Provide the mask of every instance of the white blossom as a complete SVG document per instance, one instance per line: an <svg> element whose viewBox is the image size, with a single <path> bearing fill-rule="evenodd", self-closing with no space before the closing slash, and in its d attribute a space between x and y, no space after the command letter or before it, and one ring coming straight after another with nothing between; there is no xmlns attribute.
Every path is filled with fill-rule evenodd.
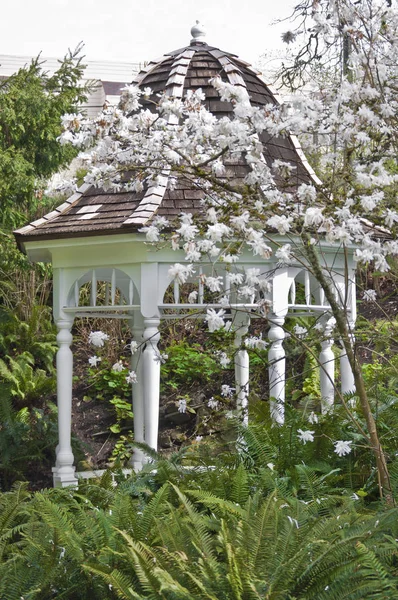
<svg viewBox="0 0 398 600"><path fill-rule="evenodd" d="M225 314L225 310L221 309L217 312L214 309L210 308L211 309L207 309L207 313L205 319L208 325L209 331L212 332L216 331L224 327L224 320L223 318Z"/></svg>
<svg viewBox="0 0 398 600"><path fill-rule="evenodd" d="M120 360L113 364L112 369L115 372L122 372L125 368L123 364L122 360Z"/></svg>
<svg viewBox="0 0 398 600"><path fill-rule="evenodd" d="M241 215L232 217L230 219L231 225L235 228L240 231L244 231L248 222L250 218L250 214L248 211L244 211Z"/></svg>
<svg viewBox="0 0 398 600"><path fill-rule="evenodd" d="M186 413L187 407L187 401L185 398L181 398L178 402L178 412L182 413Z"/></svg>
<svg viewBox="0 0 398 600"><path fill-rule="evenodd" d="M365 302L376 302L377 300L377 294L375 290L370 289L363 291L362 297Z"/></svg>
<svg viewBox="0 0 398 600"><path fill-rule="evenodd" d="M262 339L262 334L261 332L259 336L251 336L247 338L245 338L244 342L246 347L250 349L264 350L268 345L268 342Z"/></svg>
<svg viewBox="0 0 398 600"><path fill-rule="evenodd" d="M305 430L297 429L299 441L303 442L304 445L308 442L313 442L314 440L314 435L315 431Z"/></svg>
<svg viewBox="0 0 398 600"><path fill-rule="evenodd" d="M334 442L335 447L334 451L338 456L342 457L348 454L352 451L351 445L353 441L340 441L342 440Z"/></svg>
<svg viewBox="0 0 398 600"><path fill-rule="evenodd" d="M130 351L132 355L136 353L138 351L139 345L137 341L133 340L130 343L129 348L130 346Z"/></svg>
<svg viewBox="0 0 398 600"><path fill-rule="evenodd" d="M90 332L88 340L94 347L103 347L105 342L109 340L109 335L108 335L103 332L99 330L99 331Z"/></svg>
<svg viewBox="0 0 398 600"><path fill-rule="evenodd" d="M288 264L292 262L293 256L291 246L290 244L286 244L277 249L275 253L276 258L283 264Z"/></svg>
<svg viewBox="0 0 398 600"><path fill-rule="evenodd" d="M197 301L198 295L198 291L194 290L188 296L188 303L193 304L195 304Z"/></svg>
<svg viewBox="0 0 398 600"><path fill-rule="evenodd" d="M232 397L234 390L234 388L230 387L231 386L225 384L221 386L221 395L224 397Z"/></svg>
<svg viewBox="0 0 398 600"><path fill-rule="evenodd" d="M223 284L223 277L221 276L215 277L207 276L209 277L205 277L205 282L206 286L210 289L211 292L217 292L221 291L221 288Z"/></svg>
<svg viewBox="0 0 398 600"><path fill-rule="evenodd" d="M195 273L194 269L192 264L187 265L183 265L179 263L176 263L168 269L168 276L175 280L180 284L184 284L191 275Z"/></svg>
<svg viewBox="0 0 398 600"><path fill-rule="evenodd" d="M294 332L297 338L298 337L300 339L305 339L308 333L308 331L306 327L303 327L297 324L296 324L293 329Z"/></svg>
<svg viewBox="0 0 398 600"><path fill-rule="evenodd" d="M96 367L98 363L102 361L101 357L94 355L89 358L88 361L91 367Z"/></svg>
<svg viewBox="0 0 398 600"><path fill-rule="evenodd" d="M232 231L229 227L222 223L217 223L213 225L209 225L207 229L206 236L208 238L214 242L219 242L223 241L223 238L231 235Z"/></svg>
<svg viewBox="0 0 398 600"><path fill-rule="evenodd" d="M154 225L149 225L151 226L140 228L138 231L146 234L146 238L148 242L153 243L158 242L160 239L160 230Z"/></svg>
<svg viewBox="0 0 398 600"><path fill-rule="evenodd" d="M157 353L154 358L155 362L159 363L160 364L164 364L168 359L168 354L164 353Z"/></svg>
<svg viewBox="0 0 398 600"><path fill-rule="evenodd" d="M276 229L282 236L290 231L293 219L292 217L287 217L284 215L279 216L275 215L267 220L266 224L270 227Z"/></svg>
<svg viewBox="0 0 398 600"><path fill-rule="evenodd" d="M220 364L222 368L227 368L227 366L231 363L231 359L228 357L226 353L221 351L221 352L218 353L219 359Z"/></svg>
<svg viewBox="0 0 398 600"><path fill-rule="evenodd" d="M134 371L130 371L128 375L125 379L128 384L132 383L133 384L137 382L137 375Z"/></svg>
<svg viewBox="0 0 398 600"><path fill-rule="evenodd" d="M219 404L219 402L212 397L208 400L207 405L208 407L215 410L218 408Z"/></svg>
<svg viewBox="0 0 398 600"><path fill-rule="evenodd" d="M308 421L311 425L312 424L318 423L319 420L317 414L312 411L309 415L308 417Z"/></svg>
<svg viewBox="0 0 398 600"><path fill-rule="evenodd" d="M317 227L323 224L325 218L322 214L323 208L314 207L310 207L306 209L304 219L304 225L307 227Z"/></svg>

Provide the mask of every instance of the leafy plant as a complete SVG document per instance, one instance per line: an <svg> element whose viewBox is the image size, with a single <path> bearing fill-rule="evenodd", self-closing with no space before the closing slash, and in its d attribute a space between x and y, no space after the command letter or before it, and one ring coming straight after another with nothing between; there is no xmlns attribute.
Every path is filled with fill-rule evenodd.
<svg viewBox="0 0 398 600"><path fill-rule="evenodd" d="M202 346L198 344L191 344L181 341L166 348L165 352L168 356L167 361L162 365L161 369L162 385L163 389L170 388L176 390L182 385L189 386L200 380L204 384L208 384L221 374L222 370L219 364L214 357L205 352Z"/></svg>
<svg viewBox="0 0 398 600"><path fill-rule="evenodd" d="M38 477L41 484L44 473L50 473L54 457L54 449L58 439L57 416L57 409L54 405L49 403L47 407L43 409L23 407L19 409L15 408L10 398L5 394L3 389L0 399L0 489L4 491L9 489L12 483L18 480L28 479L34 482Z"/></svg>
<svg viewBox="0 0 398 600"><path fill-rule="evenodd" d="M44 396L48 395L54 392L55 388L55 376L49 377L47 373L43 370L35 368L35 363L34 358L29 352L25 352L14 358L6 357L6 361L0 358L0 378L9 390L11 396L26 406L34 404Z"/></svg>

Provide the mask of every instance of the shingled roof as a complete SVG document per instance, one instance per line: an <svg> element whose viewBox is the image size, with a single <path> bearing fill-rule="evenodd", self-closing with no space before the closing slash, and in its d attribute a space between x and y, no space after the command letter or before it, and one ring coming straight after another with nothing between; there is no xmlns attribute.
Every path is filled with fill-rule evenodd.
<svg viewBox="0 0 398 600"><path fill-rule="evenodd" d="M29 240L62 238L93 235L114 234L136 231L146 223L156 214L172 219L182 212L196 213L201 210L201 200L204 195L203 191L194 187L190 181L182 177L171 187L165 176L158 185L138 193L129 191L109 192L85 184L61 205L42 218L15 232L19 244ZM173 51L150 63L141 71L133 82L143 88L150 87L154 97L142 101L144 108L152 108L159 92L164 92L178 98L183 98L187 91L201 88L205 96L205 106L218 117L232 116L233 107L229 102L221 101L217 91L208 81L217 75L224 81L247 89L252 105L260 107L269 104L278 104L276 97L255 69L235 55L220 50L203 42L200 28L192 28L193 38L189 46ZM270 167L275 159L291 163L295 168L289 183L293 186L313 182L316 178L301 149L298 140L294 136L276 137L264 133L260 138L263 144L263 157ZM249 169L243 158L237 158L225 163L228 176L235 180L244 178Z"/></svg>

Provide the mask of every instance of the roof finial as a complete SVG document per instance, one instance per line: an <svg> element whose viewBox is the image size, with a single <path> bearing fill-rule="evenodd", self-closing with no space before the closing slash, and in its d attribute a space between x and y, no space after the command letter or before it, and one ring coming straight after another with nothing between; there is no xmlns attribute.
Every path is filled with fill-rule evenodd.
<svg viewBox="0 0 398 600"><path fill-rule="evenodd" d="M196 24L191 28L191 36L192 34L191 44L202 42L203 44L206 33L206 32L203 26L199 21L200 20L196 20Z"/></svg>

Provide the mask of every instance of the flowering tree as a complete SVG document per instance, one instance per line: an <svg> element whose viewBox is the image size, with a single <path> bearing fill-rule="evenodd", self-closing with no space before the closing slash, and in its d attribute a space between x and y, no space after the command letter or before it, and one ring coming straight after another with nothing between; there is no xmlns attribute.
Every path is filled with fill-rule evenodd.
<svg viewBox="0 0 398 600"><path fill-rule="evenodd" d="M302 106L299 114L289 114L280 106L255 107L250 102L246 91L215 78L212 83L222 99L233 104L234 119L217 118L204 107L202 90L190 92L182 99L162 95L152 110L140 110L140 98L151 96L151 90L130 86L125 88L118 108L107 108L94 122L77 115L66 115L63 120L65 130L60 142L82 147L88 170L86 182L109 190L130 189L138 192L166 177L175 182L181 176L206 193L202 215L196 220L192 214L182 214L177 225L156 216L144 229L148 242L155 243L168 238L174 249L184 248L187 264L175 264L170 273L182 285L194 271L194 265L206 256L216 266L220 261L234 266L244 248L266 259L274 251L281 265L295 259L307 267L323 289L353 372L367 431L361 430L374 454L378 470L380 493L391 500L388 471L353 342L353 333L346 301L334 284L333 269L328 272L321 260L322 241L326 239L342 252L354 244L358 262L373 263L380 272L389 270L389 257L398 254L396 193L398 180L397 149L398 134L397 113L398 16L392 8L380 1L322 0L316 3L304 3L299 7L306 26L306 41L296 64L300 68L326 53L328 57L344 55L343 67L334 79L339 81L322 99L312 94ZM293 165L276 159L271 166L264 160L260 139L263 134L282 136L289 132L304 134L320 133L326 141L320 165L323 184L317 177L298 186L291 186ZM250 297L258 287L265 285L254 271L244 277L236 272L234 282L241 296ZM238 184L228 176L225 164L233 157L244 155L249 169L245 178ZM210 332L224 327L224 310L209 309L206 319ZM204 281L211 292L221 291L216 271ZM337 441L335 451L342 456L350 451L349 442ZM313 431L301 432L303 442L311 441ZM289 243L275 241L275 232L289 239Z"/></svg>

